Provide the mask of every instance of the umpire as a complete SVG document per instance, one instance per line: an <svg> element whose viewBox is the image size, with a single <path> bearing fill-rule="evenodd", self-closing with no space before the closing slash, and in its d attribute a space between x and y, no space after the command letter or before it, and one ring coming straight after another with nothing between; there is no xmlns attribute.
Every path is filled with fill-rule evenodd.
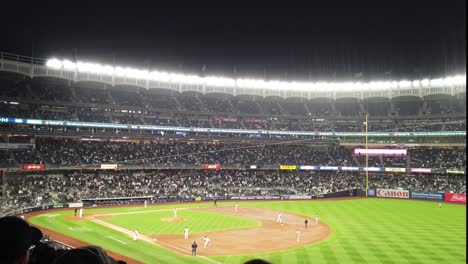
<svg viewBox="0 0 468 264"><path fill-rule="evenodd" d="M305 227L306 228L307 228L308 222L307 217L304 221Z"/></svg>
<svg viewBox="0 0 468 264"><path fill-rule="evenodd" d="M196 256L196 250L198 246L197 245L195 241L194 242L192 245L192 256Z"/></svg>

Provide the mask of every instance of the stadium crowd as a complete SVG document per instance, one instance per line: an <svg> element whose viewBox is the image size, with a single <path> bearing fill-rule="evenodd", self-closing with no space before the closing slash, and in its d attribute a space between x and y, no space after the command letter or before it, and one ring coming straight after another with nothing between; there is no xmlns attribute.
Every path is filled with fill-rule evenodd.
<svg viewBox="0 0 468 264"><path fill-rule="evenodd" d="M84 141L72 139L42 138L37 137L35 141L35 149L27 150L0 150L0 155L5 158L2 166L9 167L21 166L23 164L43 164L57 166L99 165L105 163L115 163L131 165L138 165L199 166L205 164L218 164L242 167L253 164L257 165L274 166L289 164L299 165L338 166L354 166L363 167L366 163L364 154L355 156L353 152L354 148L348 148L337 146L313 146L302 140L296 142L261 144L263 143L252 144L211 142L171 141L124 142L106 141ZM461 169L465 169L466 153L463 149L419 147L408 150L408 156L369 156L369 166L377 167Z"/></svg>
<svg viewBox="0 0 468 264"><path fill-rule="evenodd" d="M365 177L362 173L322 171L284 171L238 170L207 171L201 170L160 170L142 171L136 170L115 172L101 171L85 171L46 173L37 173L25 175L11 174L4 176L5 193L2 208L3 213L17 209L48 204L58 204L77 201L90 198L137 197L153 195L157 197L175 197L180 200L202 197L227 196L231 197L254 196L282 196L287 195L312 196L345 190L365 188ZM451 192L458 193L466 193L466 177L462 175L416 175L406 176L383 174L369 174L369 188L405 189L410 190Z"/></svg>

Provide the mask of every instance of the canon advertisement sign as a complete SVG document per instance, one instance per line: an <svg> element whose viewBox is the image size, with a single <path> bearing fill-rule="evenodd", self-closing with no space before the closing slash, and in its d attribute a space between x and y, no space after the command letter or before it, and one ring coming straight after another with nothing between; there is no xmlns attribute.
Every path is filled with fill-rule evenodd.
<svg viewBox="0 0 468 264"><path fill-rule="evenodd" d="M409 199L409 191L405 190L397 190L381 189L377 189L377 197L396 198L402 198Z"/></svg>

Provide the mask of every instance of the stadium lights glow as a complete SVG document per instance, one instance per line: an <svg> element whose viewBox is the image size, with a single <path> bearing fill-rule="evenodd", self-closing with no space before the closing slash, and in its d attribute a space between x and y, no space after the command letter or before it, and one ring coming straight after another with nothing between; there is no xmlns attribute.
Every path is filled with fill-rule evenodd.
<svg viewBox="0 0 468 264"><path fill-rule="evenodd" d="M61 60L53 58L46 61L46 66L52 69L60 70L73 71L80 73L98 74L112 76L119 78L132 78L158 82L173 83L188 85L201 85L221 87L253 89L280 90L305 91L370 91L374 90L407 89L425 87L441 87L466 85L466 74L451 76L444 78L416 80L386 81L356 82L298 82L294 81L290 82L276 80L266 81L261 79L243 78L239 78L235 79L227 77L217 76L207 76L203 77L195 75L153 70L155 71L118 66L104 65L97 63L79 61L75 62L68 60Z"/></svg>

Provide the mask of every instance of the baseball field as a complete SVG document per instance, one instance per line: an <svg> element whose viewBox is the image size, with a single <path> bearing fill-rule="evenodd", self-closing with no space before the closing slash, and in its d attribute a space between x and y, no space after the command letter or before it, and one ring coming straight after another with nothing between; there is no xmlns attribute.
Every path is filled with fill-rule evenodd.
<svg viewBox="0 0 468 264"><path fill-rule="evenodd" d="M57 240L76 246L87 244L99 245L118 258L125 259L129 263L241 263L252 258L261 258L274 263L466 263L466 205L444 204L440 209L437 203L409 200L368 198L363 199L291 201L239 202L239 211L235 210L235 202L218 202L217 208L211 203L194 203L142 206L84 209L84 218L75 217L72 209L48 211L29 216L29 221ZM197 257L190 256L193 240L198 243ZM204 248L203 238L206 234L212 241L211 247ZM185 241L183 232L186 225L189 229L189 239ZM133 233L136 228L139 232L138 240L134 242ZM279 211L282 215L282 223L276 222ZM315 223L315 213L319 214L319 223ZM309 221L308 227L303 226L306 216ZM298 228L300 232L299 242L295 234ZM177 208L177 217L174 217L174 208Z"/></svg>

